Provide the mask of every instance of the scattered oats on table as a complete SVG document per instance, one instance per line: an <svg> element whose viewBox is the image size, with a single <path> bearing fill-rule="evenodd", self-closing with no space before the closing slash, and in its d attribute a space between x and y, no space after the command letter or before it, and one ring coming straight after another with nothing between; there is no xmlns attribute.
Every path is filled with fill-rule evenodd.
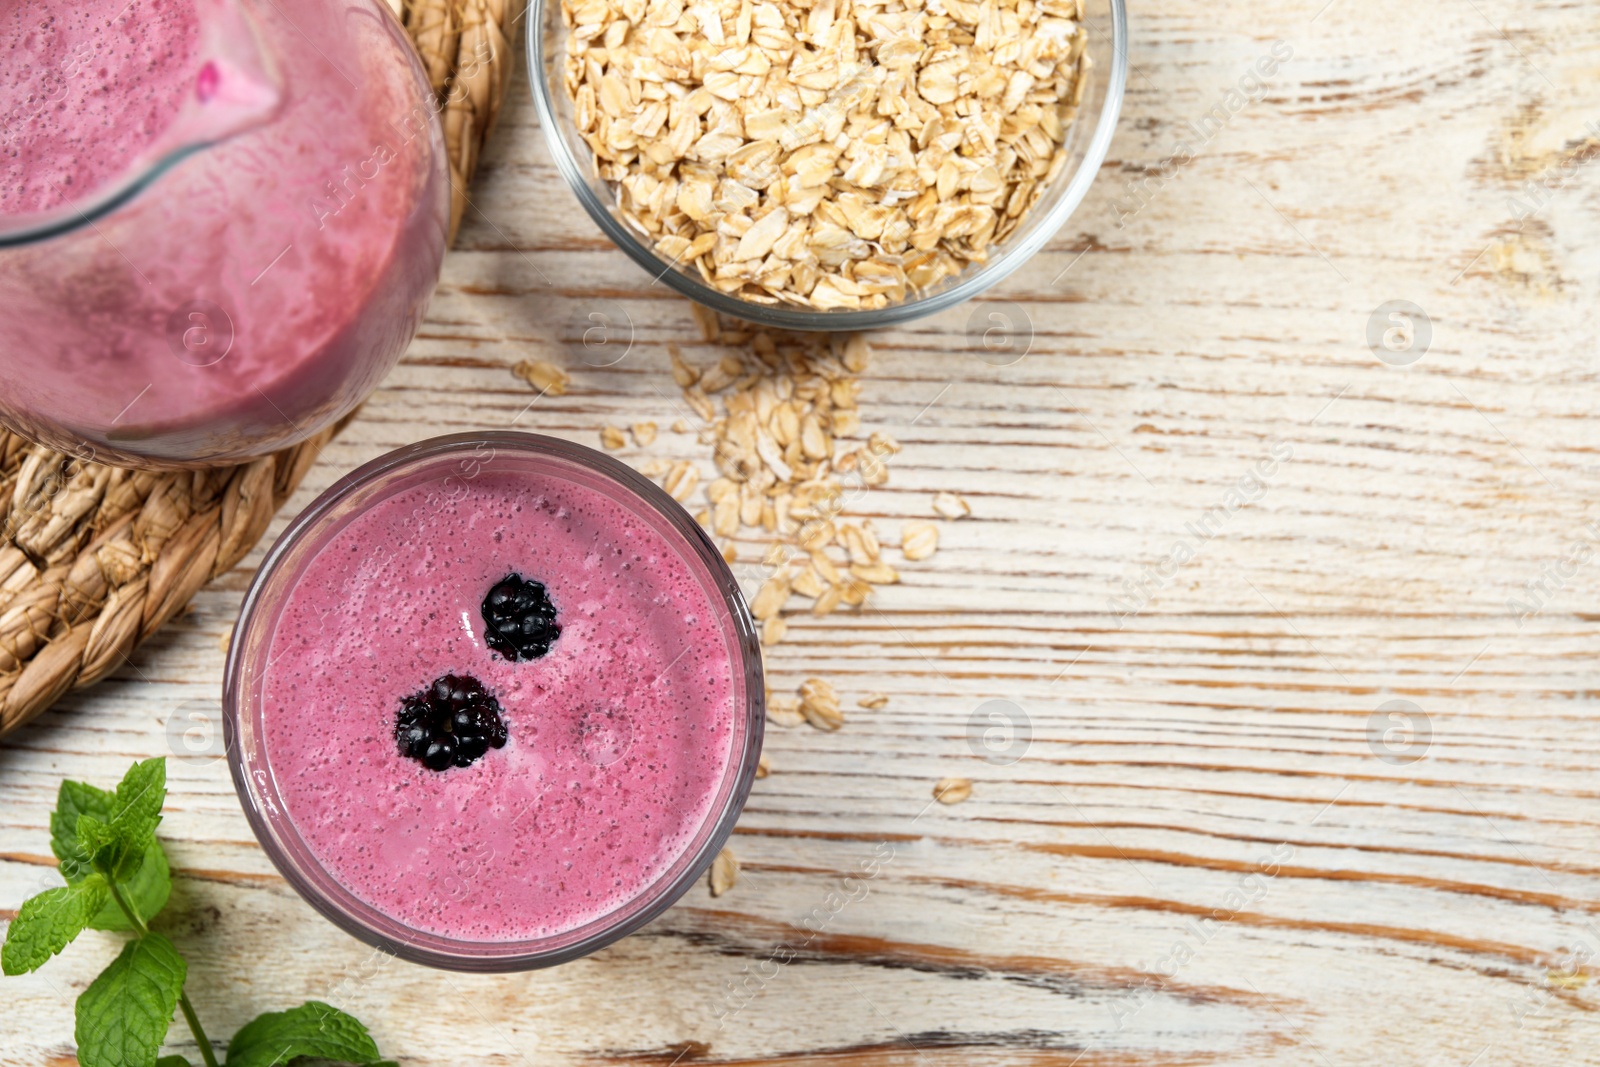
<svg viewBox="0 0 1600 1067"><path fill-rule="evenodd" d="M988 248L1009 236L1067 162L1062 143L1082 101L1090 66L1081 0L929 0L924 6L893 0L561 0L567 35L563 74L578 131L594 152L596 173L615 188L622 215L664 258L698 273L709 286L754 302L820 309L886 307L988 258Z"/></svg>
<svg viewBox="0 0 1600 1067"><path fill-rule="evenodd" d="M668 471L663 482L663 488L679 503L687 502L699 482L699 469L691 462L686 460L675 463Z"/></svg>
<svg viewBox="0 0 1600 1067"><path fill-rule="evenodd" d="M936 514L945 519L954 520L970 516L972 512L970 506L965 499L947 491L936 494L933 501L933 508Z"/></svg>
<svg viewBox="0 0 1600 1067"><path fill-rule="evenodd" d="M851 563L850 568L851 573L862 580L875 585L890 584L898 584L899 576L895 568L880 560L871 564L863 564Z"/></svg>
<svg viewBox="0 0 1600 1067"><path fill-rule="evenodd" d="M766 707L768 720L781 727L790 728L798 726L806 721L800 707L800 700L798 696L774 693L770 689L767 694Z"/></svg>
<svg viewBox="0 0 1600 1067"><path fill-rule="evenodd" d="M862 374L869 366L872 348L865 337L761 331L691 305L705 342L719 348L714 362L690 361L676 346L667 346L675 382L702 422L700 437L716 475L701 478L699 464L686 460L651 459L639 469L665 486L717 540L727 561L761 562L761 580L750 599L751 614L760 624L763 654L786 639L805 599L816 618L864 606L876 587L900 581L900 573L883 559L883 548L871 521L845 521L845 509L865 490L889 482L888 460L902 448L892 436L877 430L861 440L858 404ZM767 719L780 728L808 723L824 732L841 729L844 719L836 689L823 679L809 678L796 694L767 689ZM877 693L860 701L867 709L885 707L888 698ZM902 529L902 552L907 530L914 533L912 556L917 554L917 522ZM672 428L682 434L694 428L681 417ZM736 552L735 540L752 548Z"/></svg>
<svg viewBox="0 0 1600 1067"><path fill-rule="evenodd" d="M608 425L602 428L600 436L602 445L605 449L614 451L624 449L628 443L623 431L617 427Z"/></svg>
<svg viewBox="0 0 1600 1067"><path fill-rule="evenodd" d="M563 369L547 361L539 360L525 360L516 364L512 369L514 374L541 392L554 396L561 396L565 394L571 381L570 375Z"/></svg>
<svg viewBox="0 0 1600 1067"><path fill-rule="evenodd" d="M803 683L800 690L800 709L807 722L816 728L829 731L837 730L842 726L844 720L836 691L831 684L821 678L810 678Z"/></svg>
<svg viewBox="0 0 1600 1067"><path fill-rule="evenodd" d="M715 314L695 305L694 315L706 340L723 349L713 365L693 364L674 346L667 347L676 383L705 424L700 440L709 446L716 477L699 484L707 505L695 517L727 547L736 539L754 539L765 548L763 581L751 598L752 615L761 623L764 645L778 644L789 630L784 614L796 597L811 599L811 614L820 617L865 603L873 585L897 582L899 574L881 560L881 548L870 523L838 523L853 490L888 482L887 458L899 450L899 444L882 432L859 441L859 375L870 363L871 349L865 337L757 331L742 323L725 326ZM679 475L668 473L670 492Z"/></svg>
<svg viewBox="0 0 1600 1067"><path fill-rule="evenodd" d="M938 802L945 805L954 805L969 799L972 794L972 782L965 778L947 777L939 780L934 786L933 795Z"/></svg>
<svg viewBox="0 0 1600 1067"><path fill-rule="evenodd" d="M901 552L906 561L918 561L931 557L938 548L939 534L938 529L934 524L925 522L906 523L902 529Z"/></svg>
<svg viewBox="0 0 1600 1067"><path fill-rule="evenodd" d="M724 847L713 861L709 875L710 892L713 897L718 897L729 891L737 883L740 872L740 866L731 849Z"/></svg>

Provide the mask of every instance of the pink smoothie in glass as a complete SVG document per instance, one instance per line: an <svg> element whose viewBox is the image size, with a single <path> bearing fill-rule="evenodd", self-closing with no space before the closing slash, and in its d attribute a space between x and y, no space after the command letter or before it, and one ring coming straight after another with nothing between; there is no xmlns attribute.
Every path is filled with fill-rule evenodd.
<svg viewBox="0 0 1600 1067"><path fill-rule="evenodd" d="M358 899L413 929L466 941L530 940L563 933L605 916L643 895L683 855L708 818L731 761L738 728L734 668L724 629L727 609L668 538L629 509L589 486L535 471L492 471L402 488L357 513L316 552L290 589L267 643L261 683L262 745L284 812L319 864ZM394 726L403 700L445 674L473 676L499 699L508 738L473 764L435 771L399 753ZM544 583L557 612L560 634L542 658L512 662L486 647L481 606L487 592L510 572Z"/></svg>
<svg viewBox="0 0 1600 1067"><path fill-rule="evenodd" d="M448 185L434 102L403 31L378 0L26 0L0 12L0 221L52 211L72 229L0 252L0 417L23 432L79 454L86 443L99 458L192 465L256 455L302 439L350 409L375 387L410 340L438 274L448 214ZM129 200L86 223L79 212L164 160L172 162Z"/></svg>

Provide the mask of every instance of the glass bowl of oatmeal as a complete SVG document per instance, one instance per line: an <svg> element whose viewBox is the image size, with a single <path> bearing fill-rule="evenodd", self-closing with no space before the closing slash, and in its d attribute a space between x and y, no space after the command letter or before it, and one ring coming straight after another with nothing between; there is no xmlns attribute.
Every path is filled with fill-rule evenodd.
<svg viewBox="0 0 1600 1067"><path fill-rule="evenodd" d="M716 311L772 327L805 330L863 330L920 318L972 298L1010 275L1050 240L1083 199L1108 151L1128 74L1124 0L814 0L804 8L793 0L539 0L529 20L528 53L533 94L553 159L587 212L609 237L656 280Z"/></svg>

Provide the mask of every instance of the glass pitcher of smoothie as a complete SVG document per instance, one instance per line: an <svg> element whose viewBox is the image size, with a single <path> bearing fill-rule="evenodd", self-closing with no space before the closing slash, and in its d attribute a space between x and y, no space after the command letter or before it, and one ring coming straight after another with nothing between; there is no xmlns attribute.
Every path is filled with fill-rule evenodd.
<svg viewBox="0 0 1600 1067"><path fill-rule="evenodd" d="M352 410L381 380L411 339L439 273L448 219L448 172L435 99L401 26L377 0L7 0L0 4L0 420L24 435L78 457L136 466L191 466L246 459L298 442Z"/></svg>

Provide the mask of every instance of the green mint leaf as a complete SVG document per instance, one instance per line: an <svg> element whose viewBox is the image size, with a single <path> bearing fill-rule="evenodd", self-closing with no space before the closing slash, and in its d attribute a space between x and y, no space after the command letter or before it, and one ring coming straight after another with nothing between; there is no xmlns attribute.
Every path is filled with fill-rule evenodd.
<svg viewBox="0 0 1600 1067"><path fill-rule="evenodd" d="M0 967L6 975L24 974L35 970L65 948L88 925L90 918L108 901L109 891L106 882L96 874L75 883L46 891L25 901L14 921L10 924L0 956Z"/></svg>
<svg viewBox="0 0 1600 1067"><path fill-rule="evenodd" d="M307 1057L359 1064L374 1064L380 1061L380 1054L366 1027L353 1017L322 1002L310 1001L297 1008L259 1016L239 1031L230 1043L226 1058L226 1067L277 1067L302 1057Z"/></svg>
<svg viewBox="0 0 1600 1067"><path fill-rule="evenodd" d="M184 1057L177 1055L170 1055L162 1057L156 1061L155 1067L191 1067L190 1062Z"/></svg>
<svg viewBox="0 0 1600 1067"><path fill-rule="evenodd" d="M92 873L89 857L79 842L76 826L81 815L91 815L108 823L114 814L116 798L114 794L82 782L64 780L59 788L57 806L50 819L52 850L59 862L61 872L69 883L78 881Z"/></svg>
<svg viewBox="0 0 1600 1067"><path fill-rule="evenodd" d="M90 985L76 1002L76 1037L80 1067L152 1067L171 1023L186 975L186 963L171 942L159 934L152 933L128 942L118 957Z"/></svg>
<svg viewBox="0 0 1600 1067"><path fill-rule="evenodd" d="M142 842L130 840L115 823L107 823L93 816L80 816L78 832L79 843L89 857L92 868L120 888L135 883L148 855L160 850L159 842L152 836ZM162 873L153 873L149 876L153 883L152 889L158 896L161 883L170 879ZM158 861L163 868L167 865L163 853ZM141 918L148 919L153 914L140 911Z"/></svg>
<svg viewBox="0 0 1600 1067"><path fill-rule="evenodd" d="M118 884L124 899L143 921L148 922L160 912L167 902L171 889L171 880L169 866L160 842L153 838L146 847L143 857L133 874ZM108 900L89 922L90 927L97 930L126 931L134 928L115 900Z"/></svg>
<svg viewBox="0 0 1600 1067"><path fill-rule="evenodd" d="M153 839L155 830L161 819L161 811L166 795L166 770L164 756L134 763L116 788L116 809L111 822L119 837L141 854L145 845Z"/></svg>
<svg viewBox="0 0 1600 1067"><path fill-rule="evenodd" d="M109 822L93 815L81 815L77 824L77 836L80 848L84 851L92 868L110 879L116 880L132 871L126 871L126 857L130 851Z"/></svg>
<svg viewBox="0 0 1600 1067"><path fill-rule="evenodd" d="M92 814L84 814L77 819L76 835L79 846L93 863L107 852L117 842L117 836L110 824L109 820Z"/></svg>

